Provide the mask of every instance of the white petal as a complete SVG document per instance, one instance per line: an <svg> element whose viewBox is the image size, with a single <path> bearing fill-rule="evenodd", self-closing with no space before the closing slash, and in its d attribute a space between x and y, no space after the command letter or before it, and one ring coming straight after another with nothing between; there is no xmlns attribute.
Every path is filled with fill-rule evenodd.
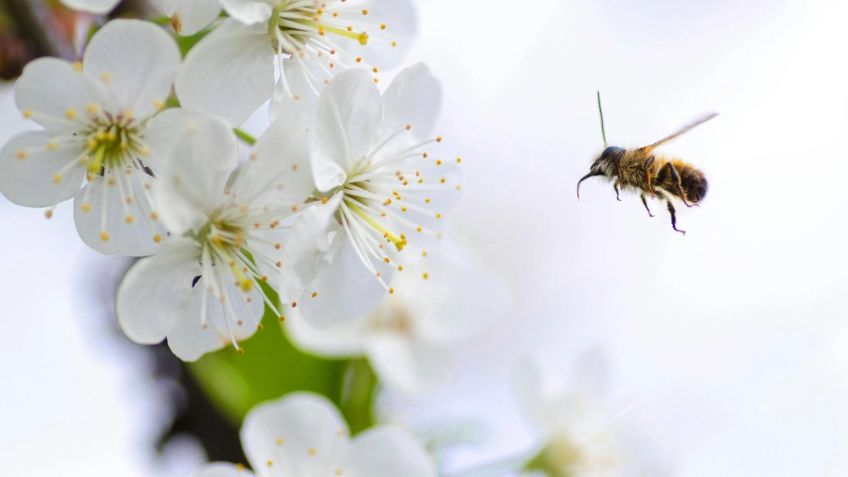
<svg viewBox="0 0 848 477"><path fill-rule="evenodd" d="M183 107L223 117L233 125L240 125L260 106L274 95L274 53L264 25L246 26L234 20L229 20L219 26L190 51L176 80L176 91Z"/></svg>
<svg viewBox="0 0 848 477"><path fill-rule="evenodd" d="M115 96L119 111L130 110L134 116L141 118L147 117L157 110L170 94L171 88L181 61L179 50L171 37L161 29L150 23L136 20L112 20L96 33L86 49L83 61L84 72L90 79L103 83Z"/></svg>
<svg viewBox="0 0 848 477"><path fill-rule="evenodd" d="M383 95L384 114L383 137L403 129L407 125L412 125L412 134L420 140L430 138L441 108L442 100L442 88L440 83L430 72L428 67L423 62L401 71Z"/></svg>
<svg viewBox="0 0 848 477"><path fill-rule="evenodd" d="M422 394L448 382L453 373L453 362L447 349L399 333L383 332L370 334L366 342L366 349L369 359L377 374L390 388L409 395L417 395Z"/></svg>
<svg viewBox="0 0 848 477"><path fill-rule="evenodd" d="M296 116L273 123L258 140L253 152L252 160L242 167L231 189L240 203L249 203L254 206L269 205L285 208L304 203L313 193L314 187L309 154L309 144L306 124L302 118Z"/></svg>
<svg viewBox="0 0 848 477"><path fill-rule="evenodd" d="M172 26L179 27L178 34L186 36L193 35L198 32L211 23L219 16L221 9L218 0L153 0L154 6L163 14L172 18Z"/></svg>
<svg viewBox="0 0 848 477"><path fill-rule="evenodd" d="M314 118L319 96L332 79L332 75L322 63L323 59L310 56L299 59L294 57L281 62L282 76L277 84L274 100L271 104L271 114L273 119L280 118L287 114L298 113L303 114L307 117Z"/></svg>
<svg viewBox="0 0 848 477"><path fill-rule="evenodd" d="M221 302L210 291L206 295L206 325L203 321L203 288L208 286L209 277L201 276L192 290L189 312L184 314L167 336L169 347L175 355L184 361L194 361L206 354L249 338L256 332L264 310L264 305L259 287L254 287L245 295L230 282L220 283L226 291L226 302Z"/></svg>
<svg viewBox="0 0 848 477"><path fill-rule="evenodd" d="M118 4L120 0L61 0L65 5L72 9L82 11L98 14L104 14L109 12Z"/></svg>
<svg viewBox="0 0 848 477"><path fill-rule="evenodd" d="M111 170L106 178L96 176L76 198L74 206L74 218L79 235L88 246L101 253L111 255L142 256L152 255L160 248L159 244L167 234L159 222L151 219L151 213L137 176L141 172L134 170L128 174L124 172ZM132 197L132 201L128 203L126 197ZM118 178L123 182L118 185Z"/></svg>
<svg viewBox="0 0 848 477"><path fill-rule="evenodd" d="M386 31L374 37L369 43L369 62L385 69L389 69L398 66L411 48L413 40L418 36L417 16L412 0L371 0L373 4L369 11L378 12L379 21L387 25Z"/></svg>
<svg viewBox="0 0 848 477"><path fill-rule="evenodd" d="M33 120L49 130L75 132L85 127L85 123L82 119L88 105L92 103L99 105L102 103L102 95L97 85L92 82L83 74L75 70L68 62L53 58L40 58L29 63L15 85L15 97L18 108L27 116L31 114Z"/></svg>
<svg viewBox="0 0 848 477"><path fill-rule="evenodd" d="M139 344L155 344L161 342L177 323L190 309L190 296L192 289L192 280L201 272L197 264L199 252L196 244L191 240L179 238L171 238L157 255L140 261L133 266L123 279L118 291L116 304L118 323L129 339Z"/></svg>
<svg viewBox="0 0 848 477"><path fill-rule="evenodd" d="M206 465L195 473L193 477L253 477L254 475L251 471L247 470L242 467L227 463L212 463Z"/></svg>
<svg viewBox="0 0 848 477"><path fill-rule="evenodd" d="M307 287L305 296L298 304L301 315L315 325L321 327L348 320L361 320L369 316L383 299L388 296L388 292L381 286L376 277L366 269L343 232L339 232L335 238L337 249L331 252L330 261L319 273L317 279ZM382 274L386 280L390 280L391 275L388 271Z"/></svg>
<svg viewBox="0 0 848 477"><path fill-rule="evenodd" d="M241 22L246 24L265 23L270 19L273 7L279 2L272 0L220 0L223 7L229 16Z"/></svg>
<svg viewBox="0 0 848 477"><path fill-rule="evenodd" d="M48 148L51 138L45 131L21 133L10 139L0 151L0 192L13 202L27 207L48 207L71 198L79 192L86 170L77 163L82 153L82 145L74 142L57 143L55 151ZM56 177L61 171L61 177Z"/></svg>
<svg viewBox="0 0 848 477"><path fill-rule="evenodd" d="M350 475L358 477L433 477L437 475L433 462L422 445L408 431L392 426L383 426L367 431L360 435L354 440L347 465L345 467L345 475Z"/></svg>
<svg viewBox="0 0 848 477"><path fill-rule="evenodd" d="M378 90L368 74L362 71L355 70L341 74L324 90L318 106L316 130L313 139L313 171L318 190L326 191L341 184L356 163L369 154L376 145L382 113L382 105Z"/></svg>
<svg viewBox="0 0 848 477"><path fill-rule="evenodd" d="M458 344L491 330L497 321L506 316L512 301L504 279L474 259L473 254L452 242L445 242L443 247L431 251L426 264L417 265L426 267L430 278L426 281L418 280L414 283L405 282L397 286L399 298L406 298L405 295L415 294L407 300L416 300L416 309L425 311L415 314L417 335L430 342L442 344Z"/></svg>
<svg viewBox="0 0 848 477"><path fill-rule="evenodd" d="M288 304L298 301L307 287L313 283L320 272L327 264L326 258L331 249L330 234L334 232L335 214L341 195L337 194L325 204L314 204L301 213L290 230L284 246L282 260L283 264L277 288L281 303Z"/></svg>
<svg viewBox="0 0 848 477"><path fill-rule="evenodd" d="M157 204L163 204L159 211L163 223L171 233L179 233L200 227L206 223L209 214L219 206L224 199L225 184L238 163L238 147L234 136L228 125L219 119L179 110L168 110L156 117L151 125L152 142L169 157L157 167L158 180L154 184L154 196ZM167 130L169 135L159 133Z"/></svg>
<svg viewBox="0 0 848 477"><path fill-rule="evenodd" d="M347 425L333 404L322 396L306 393L295 393L278 400L259 405L249 412L245 419L241 432L243 449L254 468L267 468L270 463L275 475L296 476L331 476L341 465L349 446Z"/></svg>
<svg viewBox="0 0 848 477"><path fill-rule="evenodd" d="M364 355L364 345L368 328L368 320L352 320L320 328L302 317L296 307L288 313L285 322L285 326L289 336L296 345L303 350L323 356L337 358L346 358Z"/></svg>

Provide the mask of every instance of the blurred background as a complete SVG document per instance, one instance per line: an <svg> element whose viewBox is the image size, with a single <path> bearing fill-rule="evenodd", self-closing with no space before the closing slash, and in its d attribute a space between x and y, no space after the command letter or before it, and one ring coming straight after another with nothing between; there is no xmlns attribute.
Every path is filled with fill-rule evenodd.
<svg viewBox="0 0 848 477"><path fill-rule="evenodd" d="M843 141L848 131L847 4L822 0L594 1L420 0L421 35L407 62L426 61L446 86L441 134L466 164L465 196L452 218L452 233L471 245L480 260L507 281L513 304L495 330L460 352L459 372L449 386L419 400L386 394L379 405L384 418L420 428L453 422L480 422L479 441L451 452L447 467L458 470L524 451L535 439L515 403L511 380L516 361L531 353L567 382L575 361L587 349L601 349L608 364L607 392L678 476L816 475L848 475L848 324L844 292L848 287L844 184L848 171ZM129 344L114 327L110 301L127 261L99 256L77 240L69 204L63 204L49 222L39 210L20 209L0 198L0 297L3 332L0 337L0 458L8 475L188 475L204 458L203 448L191 437L176 437L157 452L157 441L190 401L155 353ZM609 143L633 148L653 142L707 111L722 115L662 149L702 167L710 181L710 193L701 207L678 211L684 237L672 231L663 205L652 203L656 218L649 218L635 194L618 203L609 183L587 180L578 203L574 186L602 148L594 91L602 90ZM3 75L14 76L14 62L42 51L5 31L0 36ZM14 105L11 83L0 86L0 143L25 127ZM250 126L261 131L262 114Z"/></svg>

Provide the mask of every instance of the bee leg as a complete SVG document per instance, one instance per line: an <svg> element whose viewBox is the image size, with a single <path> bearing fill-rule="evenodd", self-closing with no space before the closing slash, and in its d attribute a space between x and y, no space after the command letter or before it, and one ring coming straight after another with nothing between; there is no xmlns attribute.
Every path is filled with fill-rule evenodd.
<svg viewBox="0 0 848 477"><path fill-rule="evenodd" d="M672 178L675 182L677 191L680 197L684 204L688 207L693 207L693 205L687 201L686 194L682 186L682 180L680 175L675 166L670 162L668 164L671 172Z"/></svg>
<svg viewBox="0 0 848 477"><path fill-rule="evenodd" d="M643 192L640 196L642 202L650 217L654 217L654 215L651 211L647 203L645 194Z"/></svg>
<svg viewBox="0 0 848 477"><path fill-rule="evenodd" d="M685 235L687 231L678 229L676 225L676 211L670 199L667 199L667 208L670 214L672 226L675 231Z"/></svg>
<svg viewBox="0 0 848 477"><path fill-rule="evenodd" d="M616 195L616 199L621 202L620 195L619 182L617 178L613 185Z"/></svg>
<svg viewBox="0 0 848 477"><path fill-rule="evenodd" d="M648 191L650 192L653 197L656 197L656 194L653 188L652 167L655 160L655 156L650 156L646 161L645 166L646 182Z"/></svg>

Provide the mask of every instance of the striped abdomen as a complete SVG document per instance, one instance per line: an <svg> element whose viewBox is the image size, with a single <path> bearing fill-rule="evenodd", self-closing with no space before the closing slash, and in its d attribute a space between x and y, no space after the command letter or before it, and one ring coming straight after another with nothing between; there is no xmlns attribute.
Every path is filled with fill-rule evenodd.
<svg viewBox="0 0 848 477"><path fill-rule="evenodd" d="M680 179L680 186L685 194L686 198L680 197L693 203L697 203L703 200L707 193L708 189L708 182L703 172L691 165L679 159L672 159L661 164L653 183L654 187L658 187L680 198L678 184L672 166L676 169Z"/></svg>

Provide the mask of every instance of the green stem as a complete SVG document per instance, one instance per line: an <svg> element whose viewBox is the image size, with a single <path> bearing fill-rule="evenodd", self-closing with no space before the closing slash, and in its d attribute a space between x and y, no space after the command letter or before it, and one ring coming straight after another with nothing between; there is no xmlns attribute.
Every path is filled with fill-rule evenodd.
<svg viewBox="0 0 848 477"><path fill-rule="evenodd" d="M257 142L256 138L239 128L234 128L234 132L237 138L250 146L254 146Z"/></svg>
<svg viewBox="0 0 848 477"><path fill-rule="evenodd" d="M340 408L349 423L351 434L355 435L373 426L374 422L373 410L376 397L377 378L366 358L359 358L349 362L345 375L345 380L340 399Z"/></svg>

